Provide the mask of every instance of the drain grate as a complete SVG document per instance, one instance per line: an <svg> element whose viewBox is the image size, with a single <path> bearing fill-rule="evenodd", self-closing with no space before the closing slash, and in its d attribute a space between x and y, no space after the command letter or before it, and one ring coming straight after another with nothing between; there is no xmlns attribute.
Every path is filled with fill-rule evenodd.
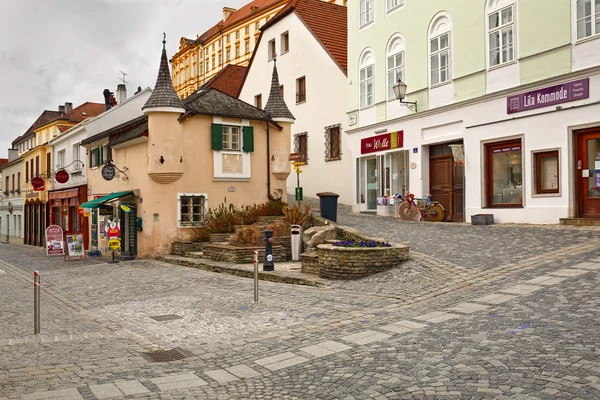
<svg viewBox="0 0 600 400"><path fill-rule="evenodd" d="M149 353L142 353L143 357L150 361L157 362L167 362L181 360L193 356L191 353L178 347L170 350L163 350L155 352Z"/></svg>
<svg viewBox="0 0 600 400"><path fill-rule="evenodd" d="M174 314L166 314L168 315L150 316L152 317L148 317L157 321L169 321L174 320L181 319L184 317Z"/></svg>

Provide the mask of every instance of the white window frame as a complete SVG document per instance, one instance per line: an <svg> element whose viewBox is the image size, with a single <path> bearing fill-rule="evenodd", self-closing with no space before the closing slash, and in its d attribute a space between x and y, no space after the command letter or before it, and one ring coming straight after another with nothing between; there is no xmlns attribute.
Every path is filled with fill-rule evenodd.
<svg viewBox="0 0 600 400"><path fill-rule="evenodd" d="M66 158L65 149L62 149L57 152L57 164L59 167L60 168L64 168L66 160Z"/></svg>
<svg viewBox="0 0 600 400"><path fill-rule="evenodd" d="M275 39L273 39L268 42L268 60L270 61L274 58L273 55L276 54L276 47Z"/></svg>
<svg viewBox="0 0 600 400"><path fill-rule="evenodd" d="M204 210L203 221L206 217L206 213L209 209L208 204L208 193L177 193L177 228L193 228L201 225L194 225L190 223L186 223L182 224L181 220L182 218L181 201L182 197L188 197L192 198L197 197L199 198L204 197Z"/></svg>
<svg viewBox="0 0 600 400"><path fill-rule="evenodd" d="M222 134L223 140L223 148L221 148L225 151L229 151L242 152L242 127L240 126L227 125L223 125L223 130ZM234 134L233 129L237 129L237 146L233 146L234 141L233 140L235 135Z"/></svg>
<svg viewBox="0 0 600 400"><path fill-rule="evenodd" d="M393 91L393 88L390 93L390 89L397 83L397 79L391 82L389 76L391 71L392 72L399 70L401 71L401 78L404 83L406 83L406 59L405 42L401 35L396 34L390 41L386 54L386 97L388 101L395 101L397 100ZM397 55L401 55L401 63L398 67L394 61L394 65L391 69L389 63L391 58L395 58ZM398 75L394 74L395 78Z"/></svg>
<svg viewBox="0 0 600 400"><path fill-rule="evenodd" d="M280 43L281 50L280 48L280 54L284 54L288 52L289 52L289 31L287 31L281 34ZM285 48L284 47L284 46L287 41L287 49ZM287 40L286 39L287 36Z"/></svg>
<svg viewBox="0 0 600 400"><path fill-rule="evenodd" d="M360 59L360 63L358 79L359 81L359 109L363 109L373 107L375 104L375 59L374 54L369 48L363 52ZM368 103L369 95L367 88L370 82L371 90L371 101ZM369 71L370 69L370 77L368 77Z"/></svg>
<svg viewBox="0 0 600 400"><path fill-rule="evenodd" d="M77 143L72 145L73 156L72 157L73 161L81 161L81 144L79 143Z"/></svg>
<svg viewBox="0 0 600 400"><path fill-rule="evenodd" d="M429 74L430 86L433 87L452 81L451 64L451 36L450 32L446 32L435 37L429 38ZM447 62L446 69L447 71L445 80L442 80L442 72L441 61L444 54L446 55ZM437 74L437 82L434 82L432 78L434 70L433 68L432 61L434 57L436 58L438 63ZM443 48L440 48L441 40L443 36L447 36L447 46ZM431 44L433 40L437 41L437 50L432 50Z"/></svg>
<svg viewBox="0 0 600 400"><path fill-rule="evenodd" d="M362 28L374 22L375 17L374 12L374 0L359 0L359 27Z"/></svg>
<svg viewBox="0 0 600 400"><path fill-rule="evenodd" d="M514 3L494 9L488 13L486 22L488 29L486 41L487 49L488 68L491 69L505 65L516 61L516 46L517 40L516 35L515 12L516 8ZM498 34L498 48L497 48L499 60L497 64L492 64L492 50L490 40L493 34ZM511 18L510 22L502 24L502 12L511 9ZM498 26L492 28L490 25L490 17L495 14L498 14ZM504 38L504 31L512 31L512 42L508 43L505 43ZM504 48L511 49L512 53L505 58L504 55Z"/></svg>
<svg viewBox="0 0 600 400"><path fill-rule="evenodd" d="M403 6L405 1L403 0L386 0L386 9L387 13L389 13L398 9L402 7Z"/></svg>
<svg viewBox="0 0 600 400"><path fill-rule="evenodd" d="M578 13L579 11L579 4L582 3L587 2L587 0L575 0L575 10L574 14L575 22L575 36L577 41L583 41L587 39L595 37L600 35L600 29L597 29L597 26L600 25L600 7L597 7L595 0L589 0L590 4L590 14L580 17ZM580 37L579 34L579 22L588 20L591 25L591 34Z"/></svg>

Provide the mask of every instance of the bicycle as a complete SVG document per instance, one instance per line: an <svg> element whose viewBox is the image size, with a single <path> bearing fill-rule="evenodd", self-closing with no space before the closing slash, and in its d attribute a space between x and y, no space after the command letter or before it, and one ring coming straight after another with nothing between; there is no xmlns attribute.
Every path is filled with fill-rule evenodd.
<svg viewBox="0 0 600 400"><path fill-rule="evenodd" d="M424 220L435 222L440 222L444 220L446 212L443 206L438 202L430 200L431 195L427 194L425 199L415 199L414 194L408 192L403 199L403 201L399 206L398 212L402 220L412 221L420 212L420 221Z"/></svg>

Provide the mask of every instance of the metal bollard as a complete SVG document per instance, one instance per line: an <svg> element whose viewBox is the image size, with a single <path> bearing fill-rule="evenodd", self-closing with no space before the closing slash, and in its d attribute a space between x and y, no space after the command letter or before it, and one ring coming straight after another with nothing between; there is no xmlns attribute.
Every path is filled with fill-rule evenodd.
<svg viewBox="0 0 600 400"><path fill-rule="evenodd" d="M40 275L39 271L35 271L34 274L34 334L40 334Z"/></svg>
<svg viewBox="0 0 600 400"><path fill-rule="evenodd" d="M265 259L263 265L263 271L274 271L274 267L272 251L273 235L273 230L264 230L265 236Z"/></svg>
<svg viewBox="0 0 600 400"><path fill-rule="evenodd" d="M258 275L258 271L259 273L258 266L258 251L253 251L254 257L254 261L253 259L254 267L254 301L256 304L259 300L258 289L258 280L259 282Z"/></svg>

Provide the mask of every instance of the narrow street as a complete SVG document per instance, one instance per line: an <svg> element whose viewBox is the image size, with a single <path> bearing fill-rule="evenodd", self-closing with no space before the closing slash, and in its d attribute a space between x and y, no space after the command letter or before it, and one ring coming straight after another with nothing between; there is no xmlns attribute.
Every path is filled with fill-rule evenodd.
<svg viewBox="0 0 600 400"><path fill-rule="evenodd" d="M252 280L178 267L147 259L109 265L96 260L64 262L61 258L46 258L40 249L6 244L0 245L0 399L102 399L283 398L292 399L505 398L596 398L600 396L600 324L596 315L600 306L600 231L512 225L479 227L462 224L419 224L341 212L340 222L392 241L403 241L411 245L411 259L395 270L358 281L329 283L326 289L260 282L260 303L253 304ZM42 277L42 334L33 336L33 270L39 270ZM169 362L151 362L144 353L180 348L185 359Z"/></svg>

